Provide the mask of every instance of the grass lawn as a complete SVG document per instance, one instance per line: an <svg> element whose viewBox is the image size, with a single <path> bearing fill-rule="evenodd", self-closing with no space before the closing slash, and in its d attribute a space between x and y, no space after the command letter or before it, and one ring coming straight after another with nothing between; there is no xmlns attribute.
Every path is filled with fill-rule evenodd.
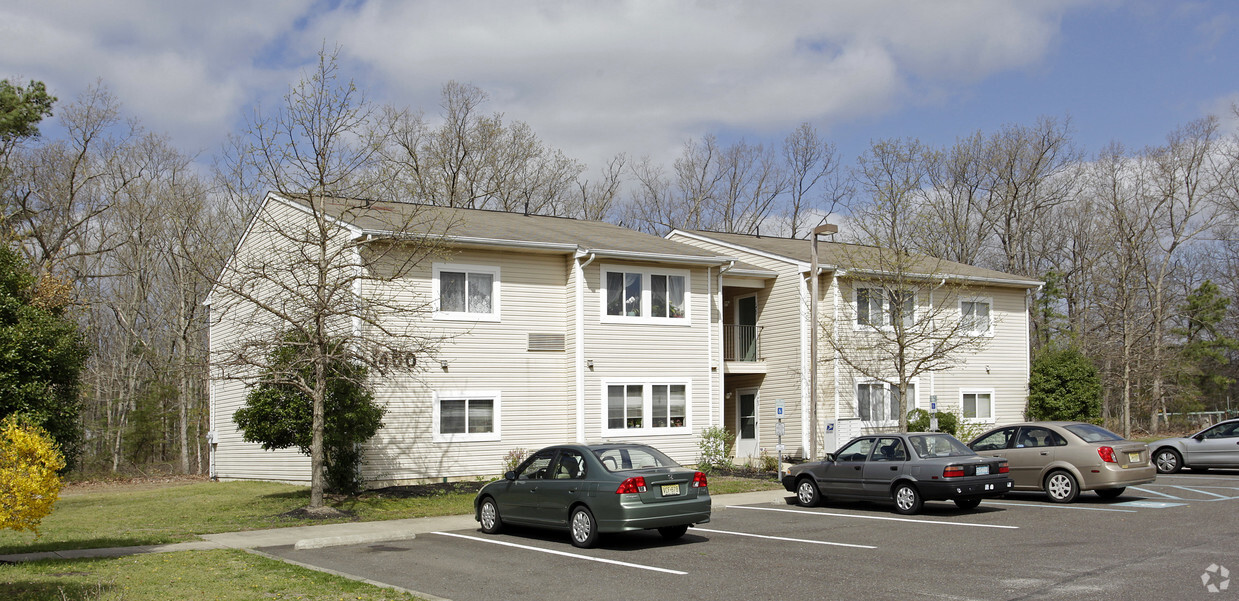
<svg viewBox="0 0 1239 601"><path fill-rule="evenodd" d="M276 561L238 550L218 550L151 554L112 559L66 560L49 560L0 566L0 590L5 601L86 600L163 601L171 599L220 600L347 600L378 601L419 599L406 593L374 586Z"/></svg>
<svg viewBox="0 0 1239 601"><path fill-rule="evenodd" d="M104 491L64 494L41 526L41 537L37 538L31 533L0 530L0 554L158 544L196 540L198 534L204 534L350 521L346 519L330 520L311 520L280 517L285 513L307 504L308 487L261 482L194 482L151 489L134 490L125 486L111 487ZM471 513L477 483L461 483L460 490L413 497L396 497L370 493L333 501L331 505L353 514L358 522ZM713 495L782 488L776 481L718 476L710 476L710 488Z"/></svg>
<svg viewBox="0 0 1239 601"><path fill-rule="evenodd" d="M223 550L148 554L112 559L47 560L0 566L0 600L13 601L216 599L396 600L416 597L269 559L241 551ZM53 513L43 520L39 539L30 533L0 530L0 554L168 543L195 540L201 534L325 523L329 521L287 518L280 515L303 506L309 501L307 487L257 482L189 482L155 487L143 486L69 487L55 506ZM477 483L465 483L459 489L418 496L387 496L373 492L333 501L335 507L353 513L356 520L365 521L471 513ZM709 476L712 495L781 489L778 481L722 476Z"/></svg>

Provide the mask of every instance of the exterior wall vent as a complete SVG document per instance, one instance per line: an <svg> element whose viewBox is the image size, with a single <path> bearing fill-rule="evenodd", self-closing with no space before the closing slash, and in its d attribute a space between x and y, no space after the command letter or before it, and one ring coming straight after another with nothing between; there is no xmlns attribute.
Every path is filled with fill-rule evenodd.
<svg viewBox="0 0 1239 601"><path fill-rule="evenodd" d="M529 333L527 351L565 351L565 334L547 334Z"/></svg>

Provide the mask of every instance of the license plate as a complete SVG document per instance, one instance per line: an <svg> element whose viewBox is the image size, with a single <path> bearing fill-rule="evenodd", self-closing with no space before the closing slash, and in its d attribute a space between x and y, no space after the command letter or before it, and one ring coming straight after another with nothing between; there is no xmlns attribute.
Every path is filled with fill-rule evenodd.
<svg viewBox="0 0 1239 601"><path fill-rule="evenodd" d="M662 485L661 490L663 496L676 496L680 495L680 484L670 484L668 485Z"/></svg>
<svg viewBox="0 0 1239 601"><path fill-rule="evenodd" d="M1129 463L1135 463L1140 461L1140 452L1128 452Z"/></svg>
<svg viewBox="0 0 1239 601"><path fill-rule="evenodd" d="M984 475L990 475L990 466L986 465L984 466L977 466L975 474L979 476Z"/></svg>

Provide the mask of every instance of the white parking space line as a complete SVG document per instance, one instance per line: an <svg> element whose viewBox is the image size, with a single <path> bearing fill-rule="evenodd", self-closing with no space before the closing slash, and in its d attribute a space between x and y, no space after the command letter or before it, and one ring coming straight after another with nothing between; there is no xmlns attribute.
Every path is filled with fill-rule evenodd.
<svg viewBox="0 0 1239 601"><path fill-rule="evenodd" d="M433 534L459 538L492 544L517 548L591 561L678 575L686 575L686 572L625 562L554 550L483 538L447 532L433 532Z"/></svg>
<svg viewBox="0 0 1239 601"><path fill-rule="evenodd" d="M1182 486L1170 486L1173 488L1201 494L1209 495L1223 499L1230 499L1234 497L1232 497L1193 488Z"/></svg>
<svg viewBox="0 0 1239 601"><path fill-rule="evenodd" d="M891 517L848 514L772 508L747 506L727 506L726 509L744 509L793 513L821 516L829 516L849 518L931 524L954 526L976 527L1004 529L1018 529L1018 526L999 525L964 522L950 522L946 521Z"/></svg>
<svg viewBox="0 0 1239 601"><path fill-rule="evenodd" d="M693 527L693 531L749 537L774 540L845 547L871 549L876 549L876 546L842 543L825 541L802 539L737 532L725 531Z"/></svg>
<svg viewBox="0 0 1239 601"><path fill-rule="evenodd" d="M1132 486L1128 489L1139 491L1144 493L1151 494L1171 499L1179 500L1183 500L1182 498L1164 493L1158 491L1145 488Z"/></svg>
<svg viewBox="0 0 1239 601"><path fill-rule="evenodd" d="M1015 503L1005 502L986 501L984 505L1010 506L1035 508L1054 509L1087 510L1092 511L1124 512L1129 513L1137 513L1137 510L1094 507L1071 505L1048 505L1028 503Z"/></svg>

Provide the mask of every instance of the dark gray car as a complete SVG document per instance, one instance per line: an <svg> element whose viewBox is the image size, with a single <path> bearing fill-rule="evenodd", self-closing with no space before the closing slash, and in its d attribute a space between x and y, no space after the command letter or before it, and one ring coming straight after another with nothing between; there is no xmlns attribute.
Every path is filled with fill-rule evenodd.
<svg viewBox="0 0 1239 601"><path fill-rule="evenodd" d="M1000 496L1012 488L1006 459L979 456L951 435L940 433L899 433L864 436L853 439L822 461L799 464L788 469L782 479L784 489L796 493L798 505L816 506L823 498L893 500L897 513L910 514L920 511L924 501L952 500L962 509L976 508L982 499Z"/></svg>

